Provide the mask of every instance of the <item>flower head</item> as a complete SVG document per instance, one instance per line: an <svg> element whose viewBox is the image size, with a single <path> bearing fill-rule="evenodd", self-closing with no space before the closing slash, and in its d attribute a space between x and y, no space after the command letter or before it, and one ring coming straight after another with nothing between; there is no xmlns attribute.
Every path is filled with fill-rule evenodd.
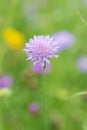
<svg viewBox="0 0 87 130"><path fill-rule="evenodd" d="M58 51L59 46L57 42L54 42L53 38L49 37L51 36L46 36L40 35L42 36L34 36L34 39L30 39L29 43L26 43L26 46L24 50L28 57L28 60L30 60L34 61L34 65L38 63L41 63L42 66L44 66L46 62L47 63L49 64L50 62L50 58L54 57L58 57L56 54Z"/></svg>
<svg viewBox="0 0 87 130"><path fill-rule="evenodd" d="M12 81L12 77L6 75L4 76L0 76L0 97L6 97L10 95L11 95L11 89L9 88L12 84L13 80Z"/></svg>
<svg viewBox="0 0 87 130"><path fill-rule="evenodd" d="M29 106L28 108L30 112L33 116L37 115L40 110L40 107L38 103L36 102L32 102Z"/></svg>
<svg viewBox="0 0 87 130"><path fill-rule="evenodd" d="M39 63L38 63L32 67L33 71L34 71L39 74L42 74L43 72L43 68L41 64ZM47 64L46 67L46 73L49 73L51 69L51 65L49 64Z"/></svg>
<svg viewBox="0 0 87 130"><path fill-rule="evenodd" d="M68 90L66 89L62 89L64 88L60 89L55 89L54 94L52 89L52 92L50 92L50 95L55 98L62 100L65 100L67 98L68 94Z"/></svg>
<svg viewBox="0 0 87 130"><path fill-rule="evenodd" d="M80 71L84 73L87 73L87 56L82 56L78 58L77 62L77 66Z"/></svg>
<svg viewBox="0 0 87 130"><path fill-rule="evenodd" d="M0 88L6 88L11 86L12 84L12 77L8 76L0 76Z"/></svg>
<svg viewBox="0 0 87 130"><path fill-rule="evenodd" d="M0 90L0 97L6 97L11 95L12 93L13 92L9 89L7 88L3 88L1 89Z"/></svg>
<svg viewBox="0 0 87 130"><path fill-rule="evenodd" d="M24 41L24 35L20 32L15 29L11 28L7 28L4 32L4 34L3 35L5 40L9 45L12 49L16 49L21 47L23 45Z"/></svg>
<svg viewBox="0 0 87 130"><path fill-rule="evenodd" d="M58 42L60 46L61 47L57 50L62 51L70 47L74 44L75 40L75 39L74 35L67 31L61 31L59 32L54 34L54 40Z"/></svg>

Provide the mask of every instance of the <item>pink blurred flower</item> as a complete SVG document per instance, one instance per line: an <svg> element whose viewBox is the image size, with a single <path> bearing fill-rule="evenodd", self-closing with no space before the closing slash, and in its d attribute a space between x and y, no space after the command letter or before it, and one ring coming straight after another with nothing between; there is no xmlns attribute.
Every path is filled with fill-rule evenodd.
<svg viewBox="0 0 87 130"><path fill-rule="evenodd" d="M32 113L30 114L34 116L37 115L40 110L40 107L38 103L36 102L34 102L30 104L28 108L30 113Z"/></svg>
<svg viewBox="0 0 87 130"><path fill-rule="evenodd" d="M13 81L12 78L13 77L8 76L4 75L6 76L0 76L0 88L6 88L11 86Z"/></svg>
<svg viewBox="0 0 87 130"><path fill-rule="evenodd" d="M34 71L39 74L42 74L43 72L43 68L41 64L39 63L38 63L32 67L33 71ZM51 64L46 64L46 73L49 73L51 69Z"/></svg>
<svg viewBox="0 0 87 130"><path fill-rule="evenodd" d="M84 73L87 73L87 56L82 56L78 58L77 61L77 66L80 71Z"/></svg>
<svg viewBox="0 0 87 130"><path fill-rule="evenodd" d="M73 34L67 31L61 31L59 32L54 34L54 39L59 45L59 49L57 50L62 51L72 46L75 42L75 38Z"/></svg>

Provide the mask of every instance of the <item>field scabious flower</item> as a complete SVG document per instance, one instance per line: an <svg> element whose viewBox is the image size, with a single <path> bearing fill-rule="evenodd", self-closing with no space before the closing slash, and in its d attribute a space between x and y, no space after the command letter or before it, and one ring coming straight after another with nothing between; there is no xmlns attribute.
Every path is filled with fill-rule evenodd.
<svg viewBox="0 0 87 130"><path fill-rule="evenodd" d="M87 56L80 56L77 61L77 66L80 71L84 73L87 73Z"/></svg>
<svg viewBox="0 0 87 130"><path fill-rule="evenodd" d="M12 78L9 76L0 76L0 88L7 88L11 86L12 84Z"/></svg>
<svg viewBox="0 0 87 130"><path fill-rule="evenodd" d="M41 64L39 63L38 63L32 67L33 71L34 71L39 74L42 74L43 72L43 68ZM51 69L51 64L47 64L46 67L46 73L49 73Z"/></svg>
<svg viewBox="0 0 87 130"><path fill-rule="evenodd" d="M67 31L61 31L59 32L54 34L54 40L58 42L60 46L59 50L58 48L59 52L60 52L72 46L75 42L75 38L73 34Z"/></svg>
<svg viewBox="0 0 87 130"><path fill-rule="evenodd" d="M0 76L0 97L5 97L10 95L11 94L11 90L8 88L12 85L12 81L13 83L12 77L8 76Z"/></svg>
<svg viewBox="0 0 87 130"><path fill-rule="evenodd" d="M24 35L20 32L15 29L11 28L7 28L4 32L3 36L5 40L12 49L17 49L21 47L23 45L24 41Z"/></svg>
<svg viewBox="0 0 87 130"><path fill-rule="evenodd" d="M42 66L45 66L45 64L49 64L50 62L50 58L54 57L58 57L58 55L56 54L58 51L59 46L57 42L54 42L53 38L49 37L51 36L46 36L40 35L42 36L34 36L34 39L30 39L29 43L26 43L26 46L24 50L28 57L28 60L30 60L34 61L34 65L38 63L41 63Z"/></svg>
<svg viewBox="0 0 87 130"><path fill-rule="evenodd" d="M34 102L30 104L28 108L30 112L33 116L37 115L40 110L40 107L38 103L36 102Z"/></svg>

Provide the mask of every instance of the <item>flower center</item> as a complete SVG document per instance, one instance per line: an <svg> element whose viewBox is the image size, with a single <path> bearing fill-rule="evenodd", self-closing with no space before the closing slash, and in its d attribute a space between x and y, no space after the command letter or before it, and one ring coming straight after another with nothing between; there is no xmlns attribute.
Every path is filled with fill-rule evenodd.
<svg viewBox="0 0 87 130"><path fill-rule="evenodd" d="M42 57L46 56L48 54L48 50L49 50L48 46L44 45L42 46L41 44L38 48L38 49L37 53Z"/></svg>

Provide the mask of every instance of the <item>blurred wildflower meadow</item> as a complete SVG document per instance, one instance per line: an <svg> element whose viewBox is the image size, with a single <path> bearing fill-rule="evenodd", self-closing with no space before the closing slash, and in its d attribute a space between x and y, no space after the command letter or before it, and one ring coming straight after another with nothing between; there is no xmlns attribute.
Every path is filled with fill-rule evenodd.
<svg viewBox="0 0 87 130"><path fill-rule="evenodd" d="M50 126L49 130L87 130L87 21L87 0L27 0L0 0L0 130L44 130L43 125L43 121L41 118L41 108L40 106L42 102L41 97L41 90L42 80L41 82L42 74L42 67L39 63L33 67L32 62L26 60L26 56L23 50L25 46L25 43L28 43L30 38L33 38L34 35L49 35L53 37L55 41L57 41L60 46L58 50L59 59L51 59L51 64L47 64L46 68L47 78L47 94L49 98L48 103L50 104L49 111L49 126Z"/></svg>

